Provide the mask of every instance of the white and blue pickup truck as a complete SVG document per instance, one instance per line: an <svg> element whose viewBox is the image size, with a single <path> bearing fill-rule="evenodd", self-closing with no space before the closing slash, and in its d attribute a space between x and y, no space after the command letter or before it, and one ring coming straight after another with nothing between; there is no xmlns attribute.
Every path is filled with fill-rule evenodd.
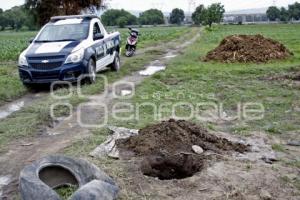
<svg viewBox="0 0 300 200"><path fill-rule="evenodd" d="M99 18L94 15L76 15L74 16L62 16L52 17L49 23L44 26L26 49L20 54L18 63L20 78L24 85L29 86L40 83L51 83L57 81L63 81L76 82L84 75L90 83L96 82L96 73L104 68L108 67L117 72L120 68L120 50L121 40L119 32L107 33Z"/></svg>

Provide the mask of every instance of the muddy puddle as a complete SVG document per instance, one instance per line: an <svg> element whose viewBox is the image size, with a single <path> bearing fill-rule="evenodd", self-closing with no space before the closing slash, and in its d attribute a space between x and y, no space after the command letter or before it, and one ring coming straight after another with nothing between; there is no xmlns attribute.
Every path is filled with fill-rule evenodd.
<svg viewBox="0 0 300 200"><path fill-rule="evenodd" d="M18 101L20 102L16 102L8 105L2 108L0 112L0 119L6 118L7 117L11 114L15 112L20 110L23 106L24 108L25 102L23 101Z"/></svg>
<svg viewBox="0 0 300 200"><path fill-rule="evenodd" d="M177 57L178 55L177 54L173 54L172 52L168 53L162 58L168 59L171 59Z"/></svg>
<svg viewBox="0 0 300 200"><path fill-rule="evenodd" d="M36 94L33 94L27 95L18 100L12 102L4 105L2 106L0 106L0 119L3 119L20 110L23 108L33 104L34 101L43 97L46 93L40 93Z"/></svg>
<svg viewBox="0 0 300 200"><path fill-rule="evenodd" d="M166 66L158 60L154 60L156 61L153 61L150 65L146 67L146 69L139 71L139 75L146 76L150 76L160 71L162 71L166 69Z"/></svg>
<svg viewBox="0 0 300 200"><path fill-rule="evenodd" d="M164 66L149 66L144 70L140 71L139 74L143 76L150 76L160 71L162 71L166 69L166 67Z"/></svg>

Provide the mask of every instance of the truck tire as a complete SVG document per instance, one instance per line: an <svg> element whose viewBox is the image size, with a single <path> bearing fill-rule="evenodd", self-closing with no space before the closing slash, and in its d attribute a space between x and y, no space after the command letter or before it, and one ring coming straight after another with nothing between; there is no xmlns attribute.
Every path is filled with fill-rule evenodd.
<svg viewBox="0 0 300 200"><path fill-rule="evenodd" d="M54 190L55 188L68 185L74 185L78 186L78 190L74 192L70 199L97 200L97 199L106 200L111 200L116 199L119 190L118 188L112 179L94 165L82 159L74 159L64 156L57 155L53 156L48 156L37 161L26 167L21 171L19 181L19 187L22 200L44 199L51 200L62 200ZM84 196L85 194L86 198L80 198Z"/></svg>
<svg viewBox="0 0 300 200"><path fill-rule="evenodd" d="M96 82L96 64L94 60L94 59L91 58L88 63L88 75L87 79L88 83L92 84Z"/></svg>
<svg viewBox="0 0 300 200"><path fill-rule="evenodd" d="M120 53L116 51L115 53L115 57L113 62L110 66L110 67L112 71L119 71L121 66L120 58L119 54Z"/></svg>

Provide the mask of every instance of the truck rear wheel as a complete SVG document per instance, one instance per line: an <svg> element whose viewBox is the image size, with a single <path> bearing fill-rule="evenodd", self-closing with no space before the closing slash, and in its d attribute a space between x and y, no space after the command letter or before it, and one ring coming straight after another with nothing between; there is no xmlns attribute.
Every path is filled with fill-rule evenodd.
<svg viewBox="0 0 300 200"><path fill-rule="evenodd" d="M95 61L91 58L88 63L88 74L87 81L91 84L96 82L96 65Z"/></svg>
<svg viewBox="0 0 300 200"><path fill-rule="evenodd" d="M115 53L115 57L113 62L110 67L111 67L112 71L119 71L120 69L120 65L121 67L119 52L116 51Z"/></svg>

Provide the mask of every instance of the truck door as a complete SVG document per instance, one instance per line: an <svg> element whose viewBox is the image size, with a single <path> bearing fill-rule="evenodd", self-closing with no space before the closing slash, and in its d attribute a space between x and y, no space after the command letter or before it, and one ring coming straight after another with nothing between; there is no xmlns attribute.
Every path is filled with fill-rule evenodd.
<svg viewBox="0 0 300 200"><path fill-rule="evenodd" d="M98 71L102 68L106 66L110 56L108 54L107 56L107 51L105 41L106 40L103 39L94 41L95 43L96 59L97 58L96 66L96 70ZM99 25L98 22L95 22L93 26L93 39L96 34L103 34L105 33L101 33L101 30Z"/></svg>

